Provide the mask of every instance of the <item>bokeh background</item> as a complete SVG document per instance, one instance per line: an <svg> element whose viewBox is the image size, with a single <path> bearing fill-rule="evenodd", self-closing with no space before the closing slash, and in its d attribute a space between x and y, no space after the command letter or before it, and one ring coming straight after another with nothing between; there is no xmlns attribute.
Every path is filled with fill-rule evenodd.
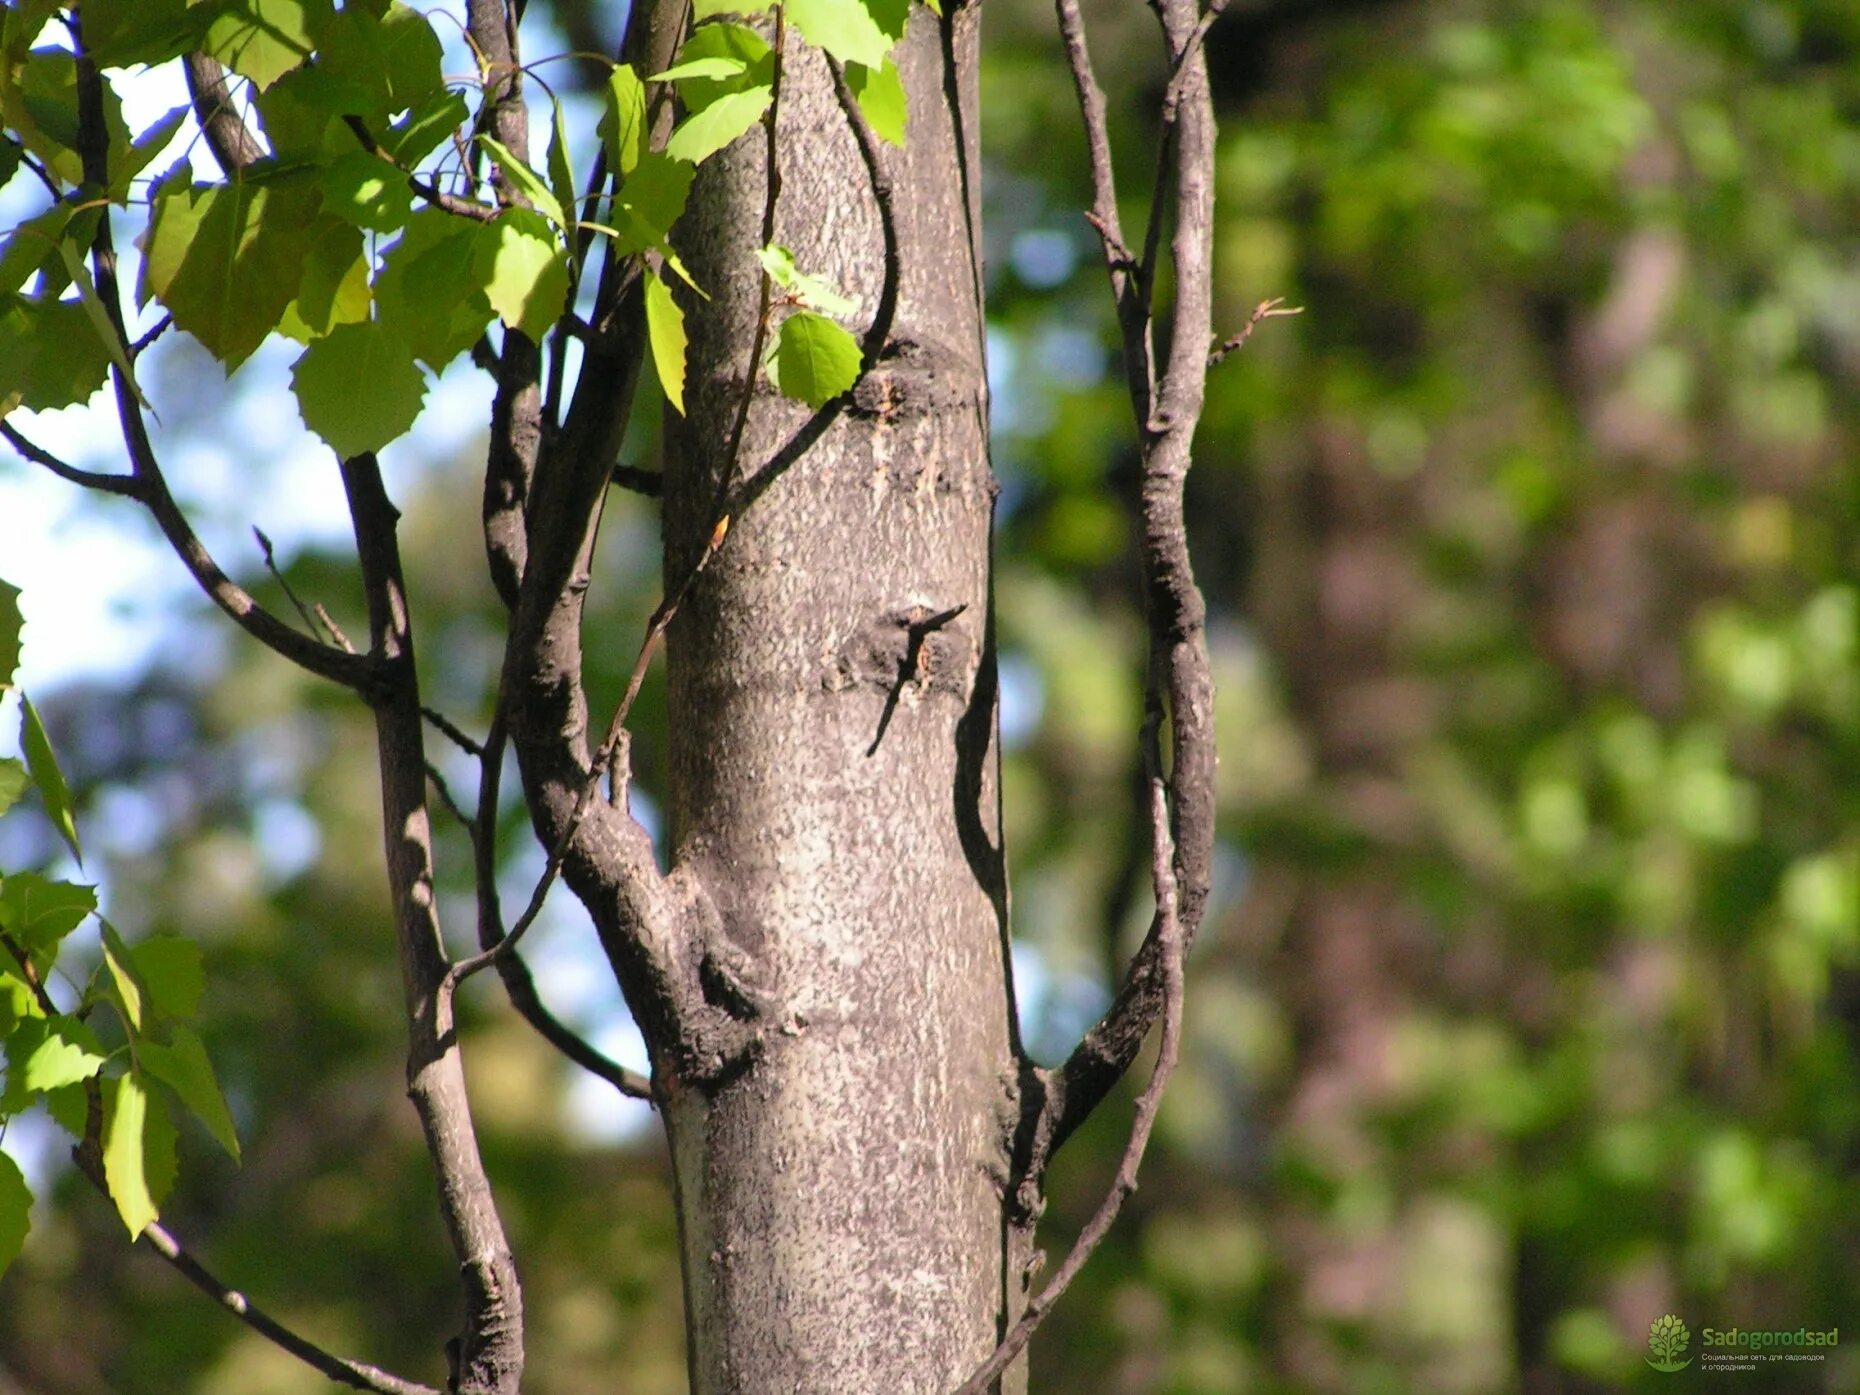
<svg viewBox="0 0 1860 1395"><path fill-rule="evenodd" d="M1218 320L1232 331L1269 295L1300 305L1215 370L1190 491L1193 544L1209 600L1222 738L1220 884L1194 959L1186 1051L1138 1196L1033 1351L1039 1392L1583 1392L1697 1383L1645 1367L1647 1325L1667 1312L1702 1327L1852 1328L1827 1362L1717 1378L1757 1390L1860 1391L1860 5L1837 0L1235 0L1208 40L1219 110ZM207 946L209 1040L247 1143L242 1169L185 1132L181 1187L163 1215L231 1280L335 1348L430 1381L457 1302L402 1072L367 717L204 615L133 513L52 488L1 462L0 567L28 586L27 670L85 805L93 874L124 931L181 930ZM1135 464L1070 84L1043 4L987 0L983 133L1011 865L1028 1040L1051 1060L1093 1016L1147 917L1135 754L1141 650L1129 508ZM542 1395L682 1391L683 1344L666 1157L650 1117L560 1063L481 980L470 1001L467 1057L483 1138L526 1279L532 1388ZM290 1395L324 1387L127 1245L118 1220L24 1121L8 1138L52 1194L0 1296L0 1393ZM236 572L263 582L250 523L278 536L294 587L353 621L360 611L333 469L298 429L275 345L231 381L174 335L149 361L177 485ZM483 725L499 630L473 536L486 386L466 369L440 383L415 439L392 455L431 694L462 723ZM1130 221L1141 222L1162 75L1149 14L1134 0L1088 3ZM612 701L658 587L654 505L616 496L591 616L600 703ZM546 997L614 1052L637 1052L584 924L564 899L528 946ZM1126 1131L1128 1091L1093 1120L1057 1166L1044 1240L1056 1257L1101 1196ZM529 51L612 49L621 13L595 0L532 0ZM648 805L664 769L658 675L640 703L634 751ZM55 849L25 813L0 830L12 866ZM446 832L455 930L468 935L465 840ZM521 897L540 861L510 809L510 892ZM62 418L42 428L101 467L108 439ZM74 635L54 607L59 586L108 608ZM563 63L544 71L566 92L598 72ZM628 457L655 464L650 421Z"/></svg>

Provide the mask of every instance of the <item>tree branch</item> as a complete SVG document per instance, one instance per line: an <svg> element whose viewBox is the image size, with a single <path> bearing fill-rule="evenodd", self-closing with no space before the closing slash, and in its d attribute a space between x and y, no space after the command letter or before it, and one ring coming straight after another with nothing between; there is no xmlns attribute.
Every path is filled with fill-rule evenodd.
<svg viewBox="0 0 1860 1395"><path fill-rule="evenodd" d="M208 145L223 172L231 176L265 157L264 147L233 103L224 68L218 60L202 52L193 52L184 57L184 72L194 111Z"/></svg>
<svg viewBox="0 0 1860 1395"><path fill-rule="evenodd" d="M352 518L369 610L372 654L380 668L383 686L374 703L387 862L408 1021L408 1092L420 1118L437 1178L441 1211L459 1265L466 1306L455 1384L461 1395L516 1395L524 1362L521 1294L515 1267L478 1150L448 993L442 992L448 969L438 917L430 827L425 794L426 758L410 616L396 540L397 512L385 493L374 456L362 455L342 461L341 472Z"/></svg>

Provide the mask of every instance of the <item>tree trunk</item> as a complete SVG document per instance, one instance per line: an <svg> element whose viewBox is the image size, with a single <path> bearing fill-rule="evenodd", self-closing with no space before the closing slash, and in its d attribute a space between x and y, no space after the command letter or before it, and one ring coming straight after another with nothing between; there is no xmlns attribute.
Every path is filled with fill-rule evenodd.
<svg viewBox="0 0 1860 1395"><path fill-rule="evenodd" d="M753 494L668 632L674 857L703 883L718 913L712 966L770 1027L759 1050L718 1082L670 1085L664 1105L678 1188L693 1389L699 1395L836 1391L934 1394L952 1387L991 1350L1021 1295L1003 1203L1018 1057L1005 940L1005 896L996 802L995 689L989 578L993 481L988 464L980 284L973 254L976 12L950 7L946 25L919 8L897 56L910 102L906 149L885 148L897 187L900 300L888 351L829 422L758 382L733 473ZM766 143L759 129L702 167L680 233L682 253L711 302L693 305L688 420L674 425L664 500L668 593L683 580L711 533L756 331ZM821 55L790 38L780 94L777 235L804 271L833 279L869 319L886 277L881 223L871 181ZM812 431L820 434L776 475L766 467Z"/></svg>

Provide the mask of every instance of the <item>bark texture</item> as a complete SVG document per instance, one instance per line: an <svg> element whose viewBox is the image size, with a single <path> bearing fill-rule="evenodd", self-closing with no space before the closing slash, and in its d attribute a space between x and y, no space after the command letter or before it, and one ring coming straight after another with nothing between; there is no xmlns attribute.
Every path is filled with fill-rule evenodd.
<svg viewBox="0 0 1860 1395"><path fill-rule="evenodd" d="M707 1395L805 1391L946 1392L992 1349L1020 1299L1003 1212L1018 1063L1005 940L1005 890L997 818L989 551L994 484L988 464L980 290L973 256L975 12L951 8L946 23L920 10L897 54L910 102L907 148L886 151L897 180L900 299L889 346L847 401L816 414L758 384L731 483L740 514L668 631L675 864L702 885L715 914L701 938L706 994L762 1028L757 1048L710 1081L657 1074L676 1167L694 1391ZM702 168L681 232L682 253L714 302L694 317L688 419L676 432L665 488L668 591L679 585L711 534L759 314L758 244L767 187L759 129ZM790 39L780 101L777 236L806 271L830 277L871 316L888 273L872 184L821 55Z"/></svg>

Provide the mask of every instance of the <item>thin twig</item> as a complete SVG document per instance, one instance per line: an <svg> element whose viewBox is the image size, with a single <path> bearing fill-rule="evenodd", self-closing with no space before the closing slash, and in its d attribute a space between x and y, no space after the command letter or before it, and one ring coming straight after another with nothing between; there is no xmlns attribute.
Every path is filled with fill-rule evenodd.
<svg viewBox="0 0 1860 1395"><path fill-rule="evenodd" d="M1275 297L1263 301L1258 304L1241 330L1224 340L1211 351L1208 357L1208 366L1212 368L1222 362L1224 358L1244 347L1259 324L1270 318L1302 315L1304 307L1285 307L1283 297Z"/></svg>
<svg viewBox="0 0 1860 1395"><path fill-rule="evenodd" d="M473 828L473 820L463 809L453 795L443 774L430 759L424 762L424 767L428 780L446 809L469 831Z"/></svg>
<svg viewBox="0 0 1860 1395"><path fill-rule="evenodd" d="M356 648L326 609L321 602L313 604L314 613L331 640L345 653L353 655L358 652Z"/></svg>
<svg viewBox="0 0 1860 1395"><path fill-rule="evenodd" d="M142 492L139 482L132 476L89 471L72 466L24 437L6 420L0 418L0 433L21 457L48 470L60 478L89 489L140 500Z"/></svg>
<svg viewBox="0 0 1860 1395"><path fill-rule="evenodd" d="M401 173L412 190L431 205L448 213L479 222L488 222L496 218L502 210L498 206L485 204L444 192L414 172L408 170L389 152L379 144L363 119L355 115L345 115L344 122L365 151L378 157L391 168Z"/></svg>
<svg viewBox="0 0 1860 1395"><path fill-rule="evenodd" d="M1139 1171L1167 1083L1178 1061L1185 992L1181 927L1178 920L1177 889L1166 785L1159 772L1149 778L1152 843L1151 869L1160 926L1164 977L1164 1009L1160 1050L1149 1081L1137 1101L1132 1127L1111 1187L1052 1279L1031 1300L993 1353L958 1389L955 1395L981 1395L1016 1358L1110 1230L1127 1198L1137 1189ZM1159 711L1152 716L1150 730L1160 715Z"/></svg>
<svg viewBox="0 0 1860 1395"><path fill-rule="evenodd" d="M311 611L297 595L277 565L272 541L264 531L256 525L252 525L252 531L259 545L266 568L277 582L304 622L306 628L314 635L317 631L317 623Z"/></svg>
<svg viewBox="0 0 1860 1395"><path fill-rule="evenodd" d="M485 753L485 748L437 710L423 704L421 711L423 717L462 751L475 758L482 759Z"/></svg>

